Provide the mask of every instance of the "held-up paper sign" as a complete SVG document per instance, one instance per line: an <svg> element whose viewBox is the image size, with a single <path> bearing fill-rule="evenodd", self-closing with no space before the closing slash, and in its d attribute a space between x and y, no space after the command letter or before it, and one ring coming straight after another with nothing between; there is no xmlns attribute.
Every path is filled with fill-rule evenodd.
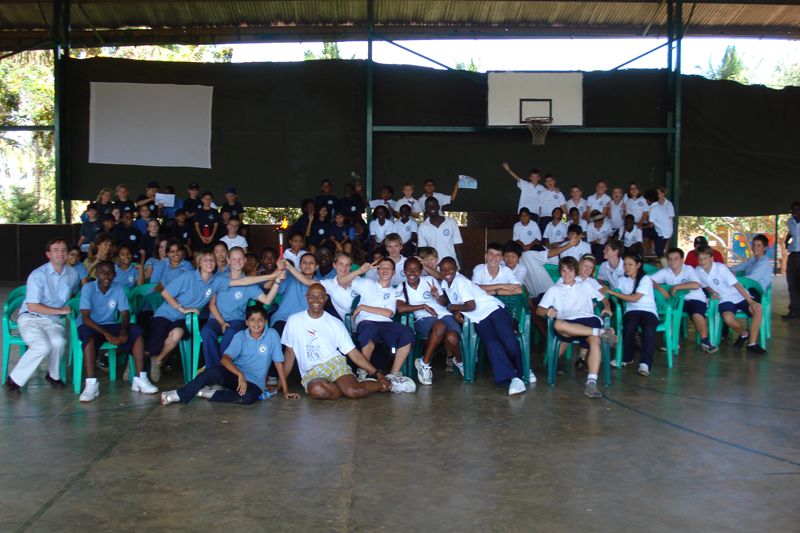
<svg viewBox="0 0 800 533"><path fill-rule="evenodd" d="M155 201L156 205L161 204L165 207L170 208L174 207L175 203L175 194L170 194L156 193L155 197Z"/></svg>
<svg viewBox="0 0 800 533"><path fill-rule="evenodd" d="M459 189L478 189L478 184L477 179L469 176L463 175L458 176Z"/></svg>

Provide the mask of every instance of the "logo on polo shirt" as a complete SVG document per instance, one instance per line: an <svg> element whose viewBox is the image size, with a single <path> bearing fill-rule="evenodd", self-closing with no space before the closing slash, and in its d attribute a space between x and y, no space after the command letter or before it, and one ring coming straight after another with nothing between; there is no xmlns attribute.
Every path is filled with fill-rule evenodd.
<svg viewBox="0 0 800 533"><path fill-rule="evenodd" d="M383 297L384 300L388 300L390 298L390 294L388 292L384 292Z"/></svg>
<svg viewBox="0 0 800 533"><path fill-rule="evenodd" d="M108 306L111 309L115 309L117 306L117 301L114 299L110 300L109 299Z"/></svg>
<svg viewBox="0 0 800 533"><path fill-rule="evenodd" d="M558 194L556 193L552 195L554 196L553 197L554 199L558 199Z"/></svg>
<svg viewBox="0 0 800 533"><path fill-rule="evenodd" d="M132 234L132 235L129 236L129 238L131 241L135 241L136 240L136 236Z"/></svg>
<svg viewBox="0 0 800 533"><path fill-rule="evenodd" d="M713 278L713 282L715 285L719 285L720 284L719 280L715 278L714 280Z"/></svg>
<svg viewBox="0 0 800 533"><path fill-rule="evenodd" d="M327 201L328 205L332 205L333 204L333 200L328 199L330 200Z"/></svg>
<svg viewBox="0 0 800 533"><path fill-rule="evenodd" d="M318 231L319 236L324 234L324 229L320 228Z"/></svg>
<svg viewBox="0 0 800 533"><path fill-rule="evenodd" d="M207 288L205 292L205 297L210 297L212 293L212 289L211 288Z"/></svg>
<svg viewBox="0 0 800 533"><path fill-rule="evenodd" d="M359 294L355 290L351 290L350 293L350 295L352 298L356 298Z"/></svg>
<svg viewBox="0 0 800 533"><path fill-rule="evenodd" d="M264 354L267 352L267 346L264 344L260 344L258 347L258 353L263 355Z"/></svg>
<svg viewBox="0 0 800 533"><path fill-rule="evenodd" d="M443 231L443 235L447 237L448 236L450 235L450 230L448 229L444 229Z"/></svg>
<svg viewBox="0 0 800 533"><path fill-rule="evenodd" d="M430 291L425 291L423 294L423 298L427 300L432 298L432 295Z"/></svg>
<svg viewBox="0 0 800 533"><path fill-rule="evenodd" d="M243 297L243 292L240 290L238 290L234 292L234 298L237 300L241 300Z"/></svg>
<svg viewBox="0 0 800 533"><path fill-rule="evenodd" d="M532 235L532 231L530 230L528 230L527 233L528 236Z"/></svg>
<svg viewBox="0 0 800 533"><path fill-rule="evenodd" d="M405 226L405 230L406 232L410 232L410 226Z"/></svg>
<svg viewBox="0 0 800 533"><path fill-rule="evenodd" d="M356 211L356 207L355 206L351 206L351 211L354 212Z"/></svg>
<svg viewBox="0 0 800 533"><path fill-rule="evenodd" d="M456 301L460 300L459 299L458 293L454 292L450 292L450 299Z"/></svg>
<svg viewBox="0 0 800 533"><path fill-rule="evenodd" d="M128 282L133 282L135 278L132 274L128 276Z"/></svg>

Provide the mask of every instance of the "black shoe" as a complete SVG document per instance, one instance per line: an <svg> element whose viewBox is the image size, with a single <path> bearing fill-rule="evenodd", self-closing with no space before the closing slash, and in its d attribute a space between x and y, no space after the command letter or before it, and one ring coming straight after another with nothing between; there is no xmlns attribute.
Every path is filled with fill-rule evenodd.
<svg viewBox="0 0 800 533"><path fill-rule="evenodd" d="M46 374L46 380L50 383L53 388L65 388L66 386L64 382L60 379L55 379L51 377L48 372L48 374Z"/></svg>
<svg viewBox="0 0 800 533"><path fill-rule="evenodd" d="M575 370L578 371L585 371L589 368L588 367L586 360L579 357L575 362Z"/></svg>
<svg viewBox="0 0 800 533"><path fill-rule="evenodd" d="M791 312L789 313L781 316L781 319L786 320L792 320L800 318L800 315Z"/></svg>
<svg viewBox="0 0 800 533"><path fill-rule="evenodd" d="M8 376L6 384L6 387L9 392L13 392L19 394L21 394L21 387L9 377Z"/></svg>
<svg viewBox="0 0 800 533"><path fill-rule="evenodd" d="M108 370L109 364L108 357L104 355L105 356L98 357L96 361L96 367L101 370L107 373L110 371Z"/></svg>
<svg viewBox="0 0 800 533"><path fill-rule="evenodd" d="M758 355L763 355L767 353L759 344L752 344L747 346L746 350L748 351L746 352L752 353Z"/></svg>
<svg viewBox="0 0 800 533"><path fill-rule="evenodd" d="M750 336L739 336L737 340L735 342L733 346L736 349L740 349L744 346L747 341L749 337Z"/></svg>

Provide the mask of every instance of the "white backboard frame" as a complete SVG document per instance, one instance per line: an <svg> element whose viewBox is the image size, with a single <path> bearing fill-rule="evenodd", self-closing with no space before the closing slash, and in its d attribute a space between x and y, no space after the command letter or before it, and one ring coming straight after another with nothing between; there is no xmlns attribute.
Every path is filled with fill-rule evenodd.
<svg viewBox="0 0 800 533"><path fill-rule="evenodd" d="M487 109L487 127L525 127L524 118L531 116L551 116L553 126L583 126L583 72L524 71L488 71L488 80Z"/></svg>

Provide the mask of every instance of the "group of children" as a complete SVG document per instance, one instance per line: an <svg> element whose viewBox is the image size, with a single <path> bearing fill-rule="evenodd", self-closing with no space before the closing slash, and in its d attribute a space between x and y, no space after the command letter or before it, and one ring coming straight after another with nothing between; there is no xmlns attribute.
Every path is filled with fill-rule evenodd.
<svg viewBox="0 0 800 533"><path fill-rule="evenodd" d="M602 396L597 387L600 342L616 343L618 333L602 325L601 315L622 312L623 366L632 363L639 350L638 373L645 376L652 370L658 320L654 291L668 296L678 290L688 290L685 307L709 354L717 350L708 335L707 297L717 298L724 322L738 335L736 345L756 354L765 353L757 343L761 311L756 295L744 290L724 264L715 263L714 251L701 243L697 248L698 268L685 266L681 249L663 250L671 234L673 211L661 188L641 194L633 182L625 195L616 188L608 198L603 180L588 200L573 186L566 200L549 174L541 185L535 168L525 181L504 164L521 191L518 222L508 243L487 245L485 263L475 267L470 279L459 272L462 240L457 222L441 212L458 194L457 182L450 196L437 193L432 179L426 182L424 195L415 199L410 183L403 187L403 198L394 201L391 187L383 187L380 199L366 203L357 184L345 186L345 197L335 198L329 179L322 182L320 196L302 202L303 213L289 231L289 246L281 257L271 247L252 255L239 231L244 210L232 188L226 190L226 202L217 210L212 195L192 183L180 208L155 204L156 182L134 201L129 200L126 186L117 186L115 203L107 189L88 208L78 244L68 250L62 240L48 243L48 263L31 274L19 328L29 348L8 381L9 389L19 391L43 357L50 356L49 382L63 386L53 361L64 347L51 339L42 347L42 331L53 337L70 296L80 290L79 330L87 378L80 401L92 401L100 395L94 369L99 346L108 341L134 356L133 391L155 393L164 366L187 334L185 315L197 314L202 324L203 371L181 389L161 393L161 403L186 402L197 396L223 402L250 403L277 390L294 399L286 381L296 362L303 388L314 398L362 397L375 392L414 393L417 384L401 372L417 341L425 344L414 364L420 385L433 384L432 360L438 352L447 355L447 368L465 374L460 341L465 320L471 321L490 362L494 381L515 396L537 379L532 370L525 376L515 322L499 297L526 295L536 327L545 332L545 319L553 319L557 336L583 345L578 365L588 371L585 393L590 399ZM134 320L126 291L147 281L156 284L152 292L164 301L151 300ZM659 257L666 255L667 266L651 276L644 274L642 253L648 240ZM768 281L762 261L755 261L745 274ZM544 266L557 264L561 279L554 283ZM737 311L752 317L749 331L736 320ZM369 205L374 219L367 225L361 216ZM385 374L372 360L389 359ZM406 325L396 319L399 313L411 317Z"/></svg>

